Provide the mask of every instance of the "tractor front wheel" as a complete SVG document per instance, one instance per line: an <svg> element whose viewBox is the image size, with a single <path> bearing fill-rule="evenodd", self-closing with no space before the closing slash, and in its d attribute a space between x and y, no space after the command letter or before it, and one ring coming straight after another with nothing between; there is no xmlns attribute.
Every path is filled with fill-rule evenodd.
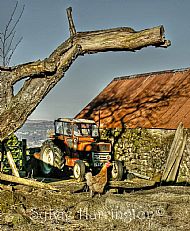
<svg viewBox="0 0 190 231"><path fill-rule="evenodd" d="M81 160L77 160L74 165L73 172L74 178L78 180L79 181L84 181L85 175L85 165L83 161Z"/></svg>
<svg viewBox="0 0 190 231"><path fill-rule="evenodd" d="M57 170L61 170L63 168L64 164L64 159L63 154L59 148L50 140L46 140L42 145L41 151L40 154L40 167L41 171L44 176L52 176Z"/></svg>
<svg viewBox="0 0 190 231"><path fill-rule="evenodd" d="M121 161L117 160L113 162L113 165L111 173L112 177L112 180L117 181L118 181L122 180L123 176L123 166Z"/></svg>

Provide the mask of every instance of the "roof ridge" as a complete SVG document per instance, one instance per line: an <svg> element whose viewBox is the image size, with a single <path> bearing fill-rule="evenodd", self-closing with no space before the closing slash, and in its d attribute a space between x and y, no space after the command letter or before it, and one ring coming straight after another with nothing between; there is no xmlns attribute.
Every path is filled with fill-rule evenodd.
<svg viewBox="0 0 190 231"><path fill-rule="evenodd" d="M186 68L184 68L169 70L158 71L143 73L130 75L126 76L116 77L112 80L114 81L121 80L131 79L134 78L138 78L151 75L156 75L165 73L180 72L186 71L190 70L190 67Z"/></svg>

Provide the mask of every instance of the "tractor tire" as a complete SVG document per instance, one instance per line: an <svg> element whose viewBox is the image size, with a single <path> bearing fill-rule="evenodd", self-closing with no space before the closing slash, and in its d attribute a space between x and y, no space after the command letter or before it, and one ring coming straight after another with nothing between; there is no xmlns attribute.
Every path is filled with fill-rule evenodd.
<svg viewBox="0 0 190 231"><path fill-rule="evenodd" d="M123 176L123 166L121 161L117 160L113 162L113 165L111 173L112 179L112 180L117 181L118 181L122 180Z"/></svg>
<svg viewBox="0 0 190 231"><path fill-rule="evenodd" d="M42 145L42 147L40 153L40 165L41 173L45 176L52 176L54 175L60 170L64 167L64 157L62 151L50 140L46 140Z"/></svg>
<svg viewBox="0 0 190 231"><path fill-rule="evenodd" d="M75 179L80 182L84 181L85 177L85 169L86 167L83 161L82 160L78 160L74 162L76 163L75 164L73 168L73 174Z"/></svg>

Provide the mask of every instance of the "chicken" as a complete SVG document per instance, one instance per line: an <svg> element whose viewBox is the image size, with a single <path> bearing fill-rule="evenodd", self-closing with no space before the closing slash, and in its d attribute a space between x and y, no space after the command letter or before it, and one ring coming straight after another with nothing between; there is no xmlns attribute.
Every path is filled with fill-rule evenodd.
<svg viewBox="0 0 190 231"><path fill-rule="evenodd" d="M94 176L93 177L91 172L86 173L85 177L87 182L87 186L89 187L90 193L90 197L92 197L95 192L99 193L99 197L101 193L103 193L105 185L106 185L107 181L107 168L111 166L111 163L109 162L106 163L105 163L101 170L97 175Z"/></svg>

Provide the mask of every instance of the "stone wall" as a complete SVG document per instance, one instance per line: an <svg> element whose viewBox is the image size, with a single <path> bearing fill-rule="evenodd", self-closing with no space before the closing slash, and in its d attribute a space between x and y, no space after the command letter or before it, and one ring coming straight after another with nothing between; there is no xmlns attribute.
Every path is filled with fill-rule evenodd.
<svg viewBox="0 0 190 231"><path fill-rule="evenodd" d="M101 136L102 138L111 140L113 146L114 158L123 161L124 165L128 171L132 171L151 178L163 172L168 155L175 134L175 130L153 129L144 129L140 128L132 129L122 128L124 129L106 129L101 131ZM188 137L187 144L184 151L179 173L178 181L183 181L190 182L190 156L187 151L190 150L190 130L186 130Z"/></svg>
<svg viewBox="0 0 190 231"><path fill-rule="evenodd" d="M178 181L186 182L190 182L190 129L188 129L186 130L188 135L187 139L187 143L184 151L182 161L180 167Z"/></svg>

